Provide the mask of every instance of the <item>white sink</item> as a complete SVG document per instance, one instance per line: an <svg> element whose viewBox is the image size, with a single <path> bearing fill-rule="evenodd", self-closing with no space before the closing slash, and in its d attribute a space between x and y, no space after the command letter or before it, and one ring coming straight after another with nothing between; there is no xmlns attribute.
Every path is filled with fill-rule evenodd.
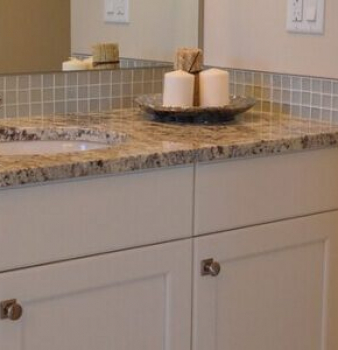
<svg viewBox="0 0 338 350"><path fill-rule="evenodd" d="M102 149L111 147L111 145L102 142L86 141L78 141L55 140L51 141L18 141L0 142L0 155L27 155L50 154L55 154L76 152L80 152L92 150Z"/></svg>
<svg viewBox="0 0 338 350"><path fill-rule="evenodd" d="M80 126L62 127L58 126L36 127L23 126L15 127L2 126L0 129L0 156L25 155L45 155L62 154L105 149L119 145L127 140L127 135L113 130L104 130L96 128L89 128Z"/></svg>

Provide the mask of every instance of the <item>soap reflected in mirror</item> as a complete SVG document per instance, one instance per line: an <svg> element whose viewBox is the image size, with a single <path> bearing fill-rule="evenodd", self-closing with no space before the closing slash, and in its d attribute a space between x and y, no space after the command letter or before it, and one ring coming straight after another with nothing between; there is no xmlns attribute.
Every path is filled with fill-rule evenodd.
<svg viewBox="0 0 338 350"><path fill-rule="evenodd" d="M132 67L131 68L156 65L173 61L173 54L177 47L194 47L198 46L199 28L199 7L195 0L183 0L178 3L174 0L160 1L149 0L137 1L130 1L129 12L129 23L111 23L105 21L104 10L104 0L10 0L0 0L0 41L1 45L0 66L0 74L11 74L39 72L61 71L63 62L68 60L72 56L83 58L92 55L92 45L103 42L115 42L119 44L120 50L120 62L115 69Z"/></svg>

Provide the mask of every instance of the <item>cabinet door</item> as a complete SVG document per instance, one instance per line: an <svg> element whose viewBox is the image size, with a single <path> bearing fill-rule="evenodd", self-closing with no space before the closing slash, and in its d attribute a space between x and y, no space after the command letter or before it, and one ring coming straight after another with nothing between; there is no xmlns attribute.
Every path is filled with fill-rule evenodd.
<svg viewBox="0 0 338 350"><path fill-rule="evenodd" d="M190 348L191 330L191 242L184 241L176 243L172 243L65 262L0 274L0 301L16 299L23 309L23 316L17 321L6 319L0 320L0 348L4 350L131 350L139 349L164 350L181 350Z"/></svg>
<svg viewBox="0 0 338 350"><path fill-rule="evenodd" d="M318 350L338 350L337 326L338 322L338 216L337 212L317 215L217 234L196 239L193 323L193 350L200 350ZM201 260L214 258L216 264L210 266L217 275L217 261L220 265L220 273L216 276L201 274Z"/></svg>

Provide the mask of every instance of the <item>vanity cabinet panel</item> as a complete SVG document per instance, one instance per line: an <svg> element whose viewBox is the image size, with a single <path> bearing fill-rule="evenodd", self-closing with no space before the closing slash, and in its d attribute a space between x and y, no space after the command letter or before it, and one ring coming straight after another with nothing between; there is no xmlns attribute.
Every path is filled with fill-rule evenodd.
<svg viewBox="0 0 338 350"><path fill-rule="evenodd" d="M258 226L197 238L195 244L195 269L193 323L193 350L272 350L336 350L338 346L337 326L338 322L338 305L337 301L338 289L338 211ZM217 274L217 261L220 265L220 273L216 276L201 274L201 261L212 258L215 262L212 271Z"/></svg>
<svg viewBox="0 0 338 350"><path fill-rule="evenodd" d="M338 209L338 149L336 148L267 157L231 161L217 163L197 164L196 177L196 190L195 219L196 235L222 231L294 217L331 210Z"/></svg>
<svg viewBox="0 0 338 350"><path fill-rule="evenodd" d="M192 236L193 184L193 167L177 167L173 169L165 169L81 180L77 179L71 182L51 183L43 185L4 190L0 190L0 271L16 268L107 252L183 238Z"/></svg>
<svg viewBox="0 0 338 350"><path fill-rule="evenodd" d="M192 255L191 240L182 241L82 259L10 272L0 274L0 301L16 298L24 310L22 317L16 321L5 319L0 320L0 349L7 350L109 350L115 349L124 350L146 349L157 350L175 350L190 349L191 331L191 267Z"/></svg>

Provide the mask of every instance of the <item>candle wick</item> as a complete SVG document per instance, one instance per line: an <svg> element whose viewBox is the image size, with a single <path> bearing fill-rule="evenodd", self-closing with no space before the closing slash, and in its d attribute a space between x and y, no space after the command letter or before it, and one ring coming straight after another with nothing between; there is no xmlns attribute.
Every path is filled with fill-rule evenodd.
<svg viewBox="0 0 338 350"><path fill-rule="evenodd" d="M188 72L191 73L191 70L192 72L193 67L197 61L199 54L200 56L200 51L199 53L198 51L194 59Z"/></svg>

